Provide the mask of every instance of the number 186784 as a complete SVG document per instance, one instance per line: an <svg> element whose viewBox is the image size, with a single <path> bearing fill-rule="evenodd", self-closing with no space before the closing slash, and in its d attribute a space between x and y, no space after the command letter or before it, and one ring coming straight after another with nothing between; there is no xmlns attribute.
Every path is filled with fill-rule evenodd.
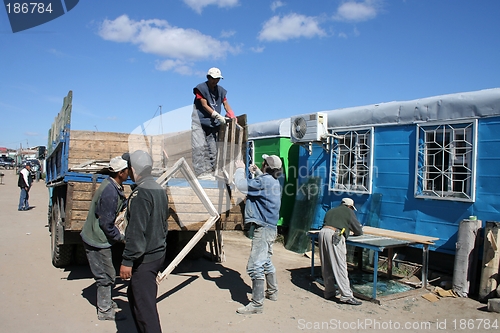
<svg viewBox="0 0 500 333"><path fill-rule="evenodd" d="M16 3L7 3L6 5L7 13L10 14L12 13L17 14L37 14L52 13L52 3L44 4L46 3L29 2L31 3L20 3L14 2Z"/></svg>

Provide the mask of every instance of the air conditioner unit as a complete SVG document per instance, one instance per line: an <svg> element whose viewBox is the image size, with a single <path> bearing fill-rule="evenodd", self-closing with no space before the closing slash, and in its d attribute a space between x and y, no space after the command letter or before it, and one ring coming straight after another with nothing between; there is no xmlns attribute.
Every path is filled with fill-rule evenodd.
<svg viewBox="0 0 500 333"><path fill-rule="evenodd" d="M317 142L322 141L327 138L327 114L319 112L314 114L300 115L291 117L291 133L290 133L292 142L296 143L307 142Z"/></svg>

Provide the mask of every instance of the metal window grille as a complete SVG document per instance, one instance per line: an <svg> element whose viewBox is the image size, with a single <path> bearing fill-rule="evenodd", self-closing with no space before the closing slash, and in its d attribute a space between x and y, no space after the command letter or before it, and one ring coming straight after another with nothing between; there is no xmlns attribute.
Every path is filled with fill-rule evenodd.
<svg viewBox="0 0 500 333"><path fill-rule="evenodd" d="M372 129L365 129L363 130L357 130L334 133L341 138L332 138L332 148L330 152L331 160L331 164L329 186L329 191L338 191L358 193L371 193L372 157Z"/></svg>
<svg viewBox="0 0 500 333"><path fill-rule="evenodd" d="M469 201L474 201L474 183L475 129L474 122L470 123L441 124L432 126L418 126L417 138L418 146L417 152L416 197L432 197L452 200Z"/></svg>

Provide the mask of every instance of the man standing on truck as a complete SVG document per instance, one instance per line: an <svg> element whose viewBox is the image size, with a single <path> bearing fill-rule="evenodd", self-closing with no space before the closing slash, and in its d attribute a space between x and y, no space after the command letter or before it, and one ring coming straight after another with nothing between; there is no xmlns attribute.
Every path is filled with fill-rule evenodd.
<svg viewBox="0 0 500 333"><path fill-rule="evenodd" d="M128 177L128 163L121 157L116 157L110 160L109 166L110 176L103 181L95 193L93 197L86 221L80 234L82 238L89 264L91 270L97 285L97 311L99 320L123 320L127 317L120 312L116 311L117 305L112 299L112 288L115 284L116 270L113 264L111 246L116 243L123 240L123 236L115 225L116 216L122 211L126 204L126 200L122 184Z"/></svg>
<svg viewBox="0 0 500 333"><path fill-rule="evenodd" d="M30 209L28 201L29 197L29 191L32 183L31 170L31 166L30 162L26 162L24 167L19 173L18 184L18 188L19 186L21 191L20 194L20 198L18 207L18 211L25 211Z"/></svg>
<svg viewBox="0 0 500 333"><path fill-rule="evenodd" d="M281 186L278 179L281 175L282 161L277 155L263 155L262 174L253 179L246 178L244 161L235 161L236 172L234 176L236 188L246 194L245 213L245 223L254 228L250 255L247 266L247 272L252 280L252 298L249 304L236 310L238 314L258 314L263 312L264 297L276 302L278 293L275 265L271 262L272 247L277 235L277 225L281 203Z"/></svg>
<svg viewBox="0 0 500 333"><path fill-rule="evenodd" d="M195 96L192 117L192 161L195 174L199 179L204 180L215 179L213 175L216 166L217 148L217 136L221 125L226 123L225 117L220 114L223 105L228 118L236 118L226 98L227 91L222 86L218 85L219 81L223 78L220 69L213 67L208 70L207 76L207 81L197 85L193 90Z"/></svg>
<svg viewBox="0 0 500 333"><path fill-rule="evenodd" d="M127 217L128 223L125 233L125 247L122 255L123 259L120 269L120 277L125 280L130 279L127 294L131 310L137 330L141 333L161 333L161 327L156 302L158 288L156 278L164 263L166 252L166 240L168 229L167 219L169 214L168 201L165 189L158 184L151 174L153 163L151 156L144 151L138 150L124 157L129 160L130 174L131 178L137 185L129 197L127 209Z"/></svg>

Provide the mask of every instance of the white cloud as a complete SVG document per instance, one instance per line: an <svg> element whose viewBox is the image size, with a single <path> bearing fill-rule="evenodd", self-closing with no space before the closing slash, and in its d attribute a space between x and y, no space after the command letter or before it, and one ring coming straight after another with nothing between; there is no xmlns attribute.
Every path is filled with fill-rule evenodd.
<svg viewBox="0 0 500 333"><path fill-rule="evenodd" d="M62 58L67 56L66 54L56 49L52 48L48 50L48 52L56 56L57 57Z"/></svg>
<svg viewBox="0 0 500 333"><path fill-rule="evenodd" d="M237 6L239 4L239 0L184 0L184 4L185 3L195 11L200 14L201 14L202 11L204 7L206 7L210 5L216 5L220 8Z"/></svg>
<svg viewBox="0 0 500 333"><path fill-rule="evenodd" d="M311 38L317 36L324 36L327 34L319 27L319 21L317 18L293 13L283 17L275 16L265 22L262 29L259 34L258 39L265 41L283 41L294 38L304 37Z"/></svg>
<svg viewBox="0 0 500 333"><path fill-rule="evenodd" d="M261 47L253 47L249 48L252 49L250 50L256 53L262 53L264 51L265 47L259 46Z"/></svg>
<svg viewBox="0 0 500 333"><path fill-rule="evenodd" d="M357 22L366 21L372 19L376 17L378 13L378 1L374 0L366 0L361 2L351 1L346 2L342 4L338 7L336 15L335 14L334 19L342 21L346 21Z"/></svg>
<svg viewBox="0 0 500 333"><path fill-rule="evenodd" d="M223 30L221 33L220 37L223 38L228 38L234 36L236 33L236 31L232 30Z"/></svg>
<svg viewBox="0 0 500 333"><path fill-rule="evenodd" d="M174 65L182 66L186 65L186 62L203 60L224 58L229 53L235 54L239 52L239 47L235 47L225 41L221 41L193 29L185 29L172 26L165 20L156 19L136 21L132 20L126 15L122 15L114 20L104 20L98 32L103 39L116 42L129 43L136 45L143 52L167 58L170 59L157 66L158 69L165 70L173 70L180 71ZM181 72L187 72L185 69Z"/></svg>
<svg viewBox="0 0 500 333"><path fill-rule="evenodd" d="M274 11L278 8L284 6L285 4L284 2L280 1L273 1L271 5L271 10Z"/></svg>

